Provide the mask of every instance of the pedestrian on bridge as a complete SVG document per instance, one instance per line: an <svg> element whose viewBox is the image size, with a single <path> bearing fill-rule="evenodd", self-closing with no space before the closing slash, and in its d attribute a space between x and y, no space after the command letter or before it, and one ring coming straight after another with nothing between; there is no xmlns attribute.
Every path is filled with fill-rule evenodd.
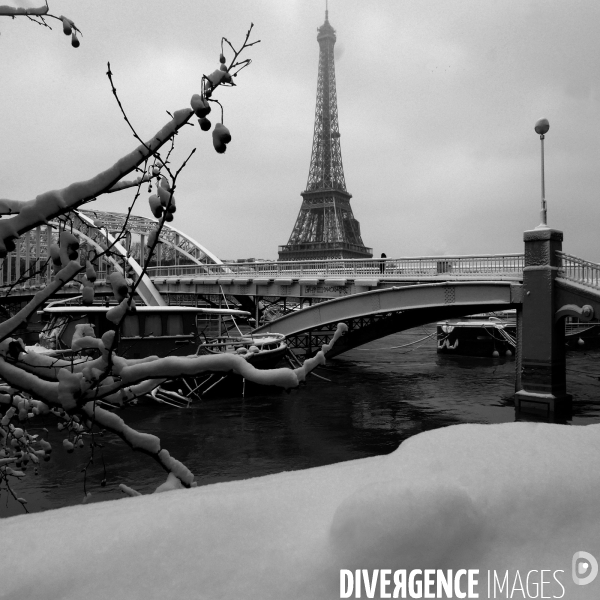
<svg viewBox="0 0 600 600"><path fill-rule="evenodd" d="M385 253L383 253L381 254L380 267L380 273L383 274L385 273L385 260L387 257Z"/></svg>

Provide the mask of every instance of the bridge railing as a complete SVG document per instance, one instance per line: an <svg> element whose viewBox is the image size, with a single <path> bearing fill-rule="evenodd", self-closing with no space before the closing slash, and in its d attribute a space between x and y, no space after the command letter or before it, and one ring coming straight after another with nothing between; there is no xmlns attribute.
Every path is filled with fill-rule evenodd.
<svg viewBox="0 0 600 600"><path fill-rule="evenodd" d="M498 255L442 256L389 259L342 259L295 261L285 261L227 262L220 265L177 265L150 267L147 274L151 277L229 277L268 278L272 279L289 277L298 278L322 277L371 278L387 279L423 277L436 277L485 275L490 276L521 276L524 264L524 254L504 254Z"/></svg>
<svg viewBox="0 0 600 600"><path fill-rule="evenodd" d="M559 260L559 276L577 283L598 289L600 289L600 264L595 263L561 252L557 252L557 256Z"/></svg>

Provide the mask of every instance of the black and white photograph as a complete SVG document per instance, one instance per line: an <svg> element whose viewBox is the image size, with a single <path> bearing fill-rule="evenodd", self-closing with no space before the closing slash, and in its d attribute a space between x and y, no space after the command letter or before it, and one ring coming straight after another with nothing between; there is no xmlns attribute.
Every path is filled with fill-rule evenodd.
<svg viewBox="0 0 600 600"><path fill-rule="evenodd" d="M0 421L0 600L298 600L448 598L598 600L600 592L600 3L585 0L0 0Z"/></svg>

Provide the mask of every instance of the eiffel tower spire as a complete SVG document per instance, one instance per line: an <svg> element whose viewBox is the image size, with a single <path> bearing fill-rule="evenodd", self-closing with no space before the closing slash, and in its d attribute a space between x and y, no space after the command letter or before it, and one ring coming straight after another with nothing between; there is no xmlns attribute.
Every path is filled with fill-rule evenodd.
<svg viewBox="0 0 600 600"><path fill-rule="evenodd" d="M324 24L318 28L317 40L320 47L317 95L312 153L306 190L302 194L303 202L293 230L287 245L279 247L279 260L292 260L342 258L372 258L372 250L364 246L361 236L359 222L354 218L350 204L351 195L347 192L342 162L338 116L334 59L335 31L329 22L327 7Z"/></svg>

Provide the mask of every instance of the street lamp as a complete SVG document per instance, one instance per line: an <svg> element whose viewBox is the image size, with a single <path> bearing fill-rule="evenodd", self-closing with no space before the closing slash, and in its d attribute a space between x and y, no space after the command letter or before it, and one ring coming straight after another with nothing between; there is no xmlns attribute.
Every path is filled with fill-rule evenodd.
<svg viewBox="0 0 600 600"><path fill-rule="evenodd" d="M536 122L534 131L540 135L541 147L541 224L536 228L547 228L547 210L545 196L544 160L544 143L545 135L548 131L550 126L548 120L543 118Z"/></svg>

